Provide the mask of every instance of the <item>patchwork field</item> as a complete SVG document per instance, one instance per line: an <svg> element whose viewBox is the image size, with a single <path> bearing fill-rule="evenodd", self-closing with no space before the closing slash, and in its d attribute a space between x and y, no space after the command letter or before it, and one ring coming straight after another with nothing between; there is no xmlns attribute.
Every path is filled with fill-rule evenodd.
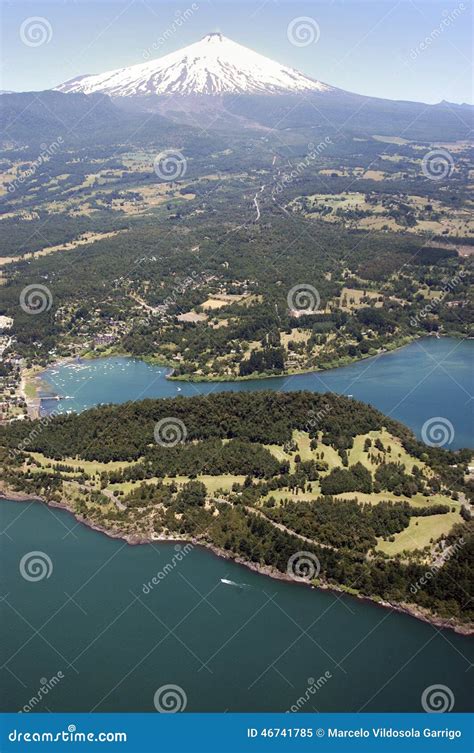
<svg viewBox="0 0 474 753"><path fill-rule="evenodd" d="M411 232L421 234L427 233L469 237L474 233L473 207L472 202L467 202L466 206L457 208L449 206L436 199L427 200L421 196L408 194L400 197L389 194L367 194L349 191L344 193L313 194L295 199L288 206L294 212L300 213L310 219L316 219L332 223L341 223L349 227L370 230L386 230ZM375 181L400 179L401 175L397 174L391 175L378 171L371 171L365 177Z"/></svg>
<svg viewBox="0 0 474 753"><path fill-rule="evenodd" d="M451 530L456 523L461 523L462 519L459 512L452 512L440 515L432 515L428 517L412 518L407 528L401 532L394 535L394 541L390 541L380 540L377 549L391 556L397 555L405 551L421 550L428 546L438 539L441 535L448 535Z"/></svg>

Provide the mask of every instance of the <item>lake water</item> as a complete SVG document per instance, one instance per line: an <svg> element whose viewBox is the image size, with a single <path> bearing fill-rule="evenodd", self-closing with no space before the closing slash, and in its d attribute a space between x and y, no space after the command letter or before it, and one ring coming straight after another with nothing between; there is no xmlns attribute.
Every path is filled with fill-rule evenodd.
<svg viewBox="0 0 474 753"><path fill-rule="evenodd" d="M386 414L406 424L420 437L423 424L432 418L440 417L453 426L448 432L452 437L450 448L473 447L474 404L470 396L474 394L474 340L465 340L426 338L399 350L337 369L294 376L237 382L199 383L170 381L166 377L169 370L131 358L113 357L62 365L45 371L42 378L51 387L51 392L68 398L58 401L43 399L43 412L50 412L54 409L80 411L100 403L115 402L182 395L189 396L220 391L291 390L330 391L354 397L372 404Z"/></svg>
<svg viewBox="0 0 474 753"><path fill-rule="evenodd" d="M302 699L301 711L421 711L421 695L429 685L445 685L454 696L454 711L469 711L474 641L447 631L440 631L418 620L348 597L270 579L196 548L177 561L175 544L131 546L80 526L70 514L35 503L0 502L1 542L2 691L1 710L18 711L43 687L52 687L35 707L35 711L155 711L154 692L166 685L176 685L181 698L186 694L188 711L285 711ZM47 576L37 581L26 580L19 571L22 558L33 551L41 551ZM151 589L142 588L169 563L167 576Z"/></svg>
<svg viewBox="0 0 474 753"><path fill-rule="evenodd" d="M269 579L196 547L179 560L176 545L163 543L133 547L90 530L76 522L70 514L35 503L4 502L0 504L1 527L2 621L3 710L19 710L55 677L57 683L34 709L41 711L154 711L154 693L164 685L177 685L180 698L186 694L188 711L286 711L303 698L302 711L420 711L422 692L431 685L445 685L454 696L456 712L468 710L470 672L474 656L472 640L356 599ZM410 426L419 436L424 422L440 415L454 426L453 447L472 445L472 371L473 342L429 338L394 352L341 369L298 376L236 383L193 384L166 380L166 369L127 358L109 358L50 369L44 375L53 392L69 398L59 401L60 410L81 410L99 403L207 393L220 390L304 389L336 392L362 399ZM22 557L39 550L49 576L37 581L26 580L19 571ZM166 567L167 576L151 589L142 587ZM44 411L59 407L56 401L44 400Z"/></svg>

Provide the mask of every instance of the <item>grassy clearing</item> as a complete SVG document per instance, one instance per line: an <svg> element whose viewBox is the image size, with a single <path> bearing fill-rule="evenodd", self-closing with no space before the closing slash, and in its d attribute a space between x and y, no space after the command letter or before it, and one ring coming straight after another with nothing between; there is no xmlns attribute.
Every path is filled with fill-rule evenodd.
<svg viewBox="0 0 474 753"><path fill-rule="evenodd" d="M451 234L458 236L466 236L474 232L471 207L467 205L462 208L454 208L436 199L429 201L433 211L426 211L427 200L422 197L410 194L404 195L402 204L408 207L416 223L408 225L401 215L397 218L391 215L389 208L400 210L400 202L394 199L387 205L387 197L381 196L374 202L366 202L366 194L355 191L346 193L332 194L322 193L296 198L289 205L309 219L316 219L331 223L342 223L349 227L370 230L392 230L396 232ZM375 181L381 179L378 171L371 171L378 173L370 177ZM413 170L418 171L422 168L414 161ZM398 176L392 175L388 179L392 180Z"/></svg>
<svg viewBox="0 0 474 753"><path fill-rule="evenodd" d="M447 535L456 523L462 522L462 518L458 512L429 516L425 518L412 518L408 527L400 533L395 535L393 542L380 540L378 544L377 549L384 552L389 555L393 556L406 550L411 551L423 548L430 545L431 539L435 540L443 535Z"/></svg>
<svg viewBox="0 0 474 753"><path fill-rule="evenodd" d="M342 462L341 458L339 454L333 447L320 442L318 442L318 446L315 452L320 454L320 460L321 459L328 464L328 473L334 468L342 467ZM324 453L324 457L321 457L321 453Z"/></svg>
<svg viewBox="0 0 474 753"><path fill-rule="evenodd" d="M206 310L217 310L224 307L228 306L230 302L219 299L213 298L209 298L202 304L202 308Z"/></svg>
<svg viewBox="0 0 474 753"><path fill-rule="evenodd" d="M271 444L267 444L263 446L266 447L277 460L282 461L289 461L291 469L293 470L295 465L294 460L294 453L292 454L285 452L281 446Z"/></svg>
<svg viewBox="0 0 474 753"><path fill-rule="evenodd" d="M390 144L401 145L408 144L411 142L404 138L395 136L373 135L372 138L377 141Z"/></svg>
<svg viewBox="0 0 474 753"><path fill-rule="evenodd" d="M428 497L426 497L421 494L416 494L410 498L402 495L397 496L390 492L385 491L378 493L374 493L368 494L360 492L346 492L338 495L334 498L348 500L356 498L361 503L377 504L382 501L401 502L407 502L413 507L417 507L421 508L438 504L444 504L453 507L460 507L458 503L443 495L438 494Z"/></svg>
<svg viewBox="0 0 474 753"><path fill-rule="evenodd" d="M385 454L385 462L395 462L403 464L407 473L411 473L414 465L418 466L423 473L428 476L434 475L431 469L418 459L409 455L402 446L400 440L392 436L389 432L385 430L380 431L372 431L365 435L360 435L355 438L353 446L349 452L349 461L350 465L360 462L371 471L375 471L378 466L370 461L368 454L364 452L364 445L366 438L370 438L372 442L371 453L382 458L383 454L374 447L374 443L376 439L380 439L386 450L391 450Z"/></svg>
<svg viewBox="0 0 474 753"><path fill-rule="evenodd" d="M37 464L39 464L42 468L59 463L62 465L67 465L73 467L76 472L83 472L92 475L106 471L119 470L130 467L136 464L135 462L119 461L113 461L106 463L95 461L78 460L74 458L66 458L60 461L55 460L37 452L31 452L31 454Z"/></svg>
<svg viewBox="0 0 474 753"><path fill-rule="evenodd" d="M321 442L321 437L319 437L317 449L313 451L310 446L311 439L308 433L303 431L295 430L292 437L298 448L293 452L288 453L281 446L271 444L263 445L280 461L289 461L291 473L296 469L295 456L298 454L303 461L310 460L318 460L317 455L325 454L322 460L328 464L328 472L334 468L342 466L342 461L337 451L332 447Z"/></svg>
<svg viewBox="0 0 474 753"><path fill-rule="evenodd" d="M281 333L281 341L284 346L287 347L289 342L292 341L298 343L306 343L311 336L312 332L311 330L299 329L293 329L290 335L285 332Z"/></svg>
<svg viewBox="0 0 474 753"><path fill-rule="evenodd" d="M388 174L383 171L379 170L368 170L364 173L363 177L364 179L368 179L376 181L380 181L384 180L387 176L387 175Z"/></svg>
<svg viewBox="0 0 474 753"><path fill-rule="evenodd" d="M214 476L206 475L200 475L196 478L207 486L206 487L209 494L215 494L218 490L231 491L233 483L238 483L242 484L245 480L245 475L240 475L223 474ZM163 480L164 483L169 484L175 483L179 488L190 481L190 478L186 476L177 476L173 478L165 477Z"/></svg>
<svg viewBox="0 0 474 753"><path fill-rule="evenodd" d="M367 305L362 299L365 298L376 301L375 306L380 308L383 304L377 300L381 295L378 291L363 290L344 287L341 292L339 304L342 309L353 310L361 308Z"/></svg>
<svg viewBox="0 0 474 753"><path fill-rule="evenodd" d="M175 477L166 477L162 479L155 477L148 479L137 481L130 481L112 484L107 487L109 491L120 491L127 495L142 484L155 484L161 481L165 484L170 485L175 483L179 490L192 479L186 476L180 475ZM230 492L234 483L244 484L245 475L237 475L223 474L218 476L204 475L200 475L196 478L205 484L208 492L211 496L219 490L226 492Z"/></svg>
<svg viewBox="0 0 474 753"><path fill-rule="evenodd" d="M310 460L314 458L314 453L310 446L311 440L308 433L303 431L295 430L293 433L293 441L295 441L298 447L298 453L303 461Z"/></svg>
<svg viewBox="0 0 474 753"><path fill-rule="evenodd" d="M298 494L289 490L286 488L273 491L265 497L262 497L262 502L266 502L272 497L276 502L278 507L282 501L288 499L294 502L298 502L313 501L317 499L321 496L320 488L318 482L311 482L312 488L312 492L300 490Z"/></svg>

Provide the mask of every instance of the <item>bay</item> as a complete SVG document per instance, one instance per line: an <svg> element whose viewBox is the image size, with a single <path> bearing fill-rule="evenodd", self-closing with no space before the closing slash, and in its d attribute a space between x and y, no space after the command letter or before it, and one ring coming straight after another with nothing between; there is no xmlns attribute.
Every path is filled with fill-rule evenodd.
<svg viewBox="0 0 474 753"><path fill-rule="evenodd" d="M56 401L43 394L42 409L45 414L54 411L80 411L101 403L121 403L129 400L209 394L220 391L293 390L306 390L318 392L334 392L353 397L373 405L387 415L407 425L421 438L424 424L434 418L440 418L447 427L450 448L473 447L474 403L471 397L474 393L474 340L438 339L429 337L416 341L401 349L336 369L291 376L233 382L181 382L167 379L169 369L126 357L111 357L61 364L42 373L42 381L47 384L49 393L67 398Z"/></svg>

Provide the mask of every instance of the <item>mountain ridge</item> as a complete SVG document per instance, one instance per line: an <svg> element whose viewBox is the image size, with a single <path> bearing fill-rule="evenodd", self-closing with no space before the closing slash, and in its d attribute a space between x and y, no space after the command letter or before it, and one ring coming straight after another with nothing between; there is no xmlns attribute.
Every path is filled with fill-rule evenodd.
<svg viewBox="0 0 474 753"><path fill-rule="evenodd" d="M276 62L218 33L210 33L200 40L179 50L154 60L97 74L87 74L76 77L57 86L54 90L63 92L104 93L114 97L163 95L205 95L216 96L230 94L271 94L313 92L322 93L336 91L334 87L312 78L292 68Z"/></svg>

